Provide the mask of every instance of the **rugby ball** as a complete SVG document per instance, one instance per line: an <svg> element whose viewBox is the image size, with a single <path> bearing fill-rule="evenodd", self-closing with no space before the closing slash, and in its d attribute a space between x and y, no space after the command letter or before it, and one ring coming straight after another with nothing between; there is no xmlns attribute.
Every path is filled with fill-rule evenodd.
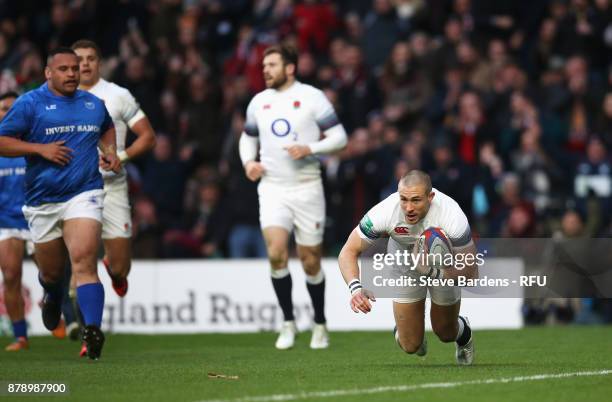
<svg viewBox="0 0 612 402"><path fill-rule="evenodd" d="M425 255L429 255L430 266L442 269L452 264L452 258L453 250L449 239L445 232L441 228L435 227L430 227L423 231L420 237L421 250Z"/></svg>

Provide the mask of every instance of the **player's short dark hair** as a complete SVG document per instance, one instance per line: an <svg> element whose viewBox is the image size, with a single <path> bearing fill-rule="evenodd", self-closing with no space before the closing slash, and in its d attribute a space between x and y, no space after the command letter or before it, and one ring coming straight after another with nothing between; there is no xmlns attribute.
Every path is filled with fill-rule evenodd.
<svg viewBox="0 0 612 402"><path fill-rule="evenodd" d="M62 46L51 50L48 54L47 61L47 65L51 63L50 62L55 55L62 54L71 54L76 56L76 54L73 49L72 49L68 47Z"/></svg>
<svg viewBox="0 0 612 402"><path fill-rule="evenodd" d="M0 101L2 101L8 98L18 98L19 96L19 94L17 92L13 91L10 91L0 94Z"/></svg>
<svg viewBox="0 0 612 402"><path fill-rule="evenodd" d="M269 47L265 49L264 53L264 57L268 56L268 55L276 53L280 55L283 61L284 65L294 64L297 68L298 58L298 54L297 49L292 46L286 45L274 45Z"/></svg>
<svg viewBox="0 0 612 402"><path fill-rule="evenodd" d="M432 185L430 176L426 173L420 170L413 169L400 179L400 184L404 186L424 185L426 190L426 194L429 194L432 190Z"/></svg>
<svg viewBox="0 0 612 402"><path fill-rule="evenodd" d="M102 53L100 47L94 41L86 39L80 39L72 44L71 48L74 50L79 49L85 49L90 48L94 49L99 60L100 59L102 58Z"/></svg>

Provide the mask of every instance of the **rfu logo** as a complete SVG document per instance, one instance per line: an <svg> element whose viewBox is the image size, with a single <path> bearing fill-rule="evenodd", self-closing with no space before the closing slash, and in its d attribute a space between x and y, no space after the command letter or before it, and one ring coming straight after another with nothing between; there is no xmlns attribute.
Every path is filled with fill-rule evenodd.
<svg viewBox="0 0 612 402"><path fill-rule="evenodd" d="M85 102L85 107L90 110L96 109L95 108L95 106L93 102Z"/></svg>
<svg viewBox="0 0 612 402"><path fill-rule="evenodd" d="M57 108L56 104L51 104L53 105L49 105L45 106L45 107L47 111L52 110L56 110Z"/></svg>

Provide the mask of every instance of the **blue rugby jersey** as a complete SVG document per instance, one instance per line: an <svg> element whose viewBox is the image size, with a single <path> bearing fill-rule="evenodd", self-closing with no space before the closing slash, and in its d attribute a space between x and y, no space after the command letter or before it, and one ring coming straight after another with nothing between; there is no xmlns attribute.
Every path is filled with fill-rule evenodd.
<svg viewBox="0 0 612 402"><path fill-rule="evenodd" d="M103 188L103 181L98 169L99 161L97 146L100 136L113 126L112 120L102 101L95 96L85 91L77 90L73 96L67 97L53 94L46 83L36 89L28 92L18 98L0 124L0 135L15 137L31 143L48 143L64 140L66 146L73 150L72 159L66 166L62 166L35 155L26 156L27 167L25 180L26 184L25 199L28 206L36 206L48 203L64 202L85 191Z"/></svg>
<svg viewBox="0 0 612 402"><path fill-rule="evenodd" d="M22 212L22 207L25 203L24 190L26 166L26 162L24 158L10 158L0 157L0 229L25 229L29 228Z"/></svg>

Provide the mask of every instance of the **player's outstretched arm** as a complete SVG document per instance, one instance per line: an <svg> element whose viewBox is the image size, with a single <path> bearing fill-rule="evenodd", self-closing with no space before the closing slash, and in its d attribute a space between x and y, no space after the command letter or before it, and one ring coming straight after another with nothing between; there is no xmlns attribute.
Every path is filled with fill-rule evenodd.
<svg viewBox="0 0 612 402"><path fill-rule="evenodd" d="M47 144L31 143L7 136L0 136L0 156L11 157L15 157L33 155L38 155L50 161L63 166L69 163L72 158L72 149L64 145L66 141L59 141Z"/></svg>
<svg viewBox="0 0 612 402"><path fill-rule="evenodd" d="M136 158L153 149L156 142L155 133L148 118L145 116L139 120L132 126L130 128L138 138L126 149L118 153L121 163L126 163L128 159Z"/></svg>
<svg viewBox="0 0 612 402"><path fill-rule="evenodd" d="M114 127L110 127L101 137L98 145L102 153L100 159L100 165L104 170L111 171L118 173L121 171L121 162L120 162L116 152L116 133Z"/></svg>
<svg viewBox="0 0 612 402"><path fill-rule="evenodd" d="M341 273L351 292L351 298L350 305L352 310L357 313L360 312L367 313L371 311L372 306L370 301L376 301L374 296L368 291L363 289L359 280L360 276L360 272L358 263L358 259L362 252L367 249L371 244L361 239L356 229L353 230L339 254L338 261Z"/></svg>

